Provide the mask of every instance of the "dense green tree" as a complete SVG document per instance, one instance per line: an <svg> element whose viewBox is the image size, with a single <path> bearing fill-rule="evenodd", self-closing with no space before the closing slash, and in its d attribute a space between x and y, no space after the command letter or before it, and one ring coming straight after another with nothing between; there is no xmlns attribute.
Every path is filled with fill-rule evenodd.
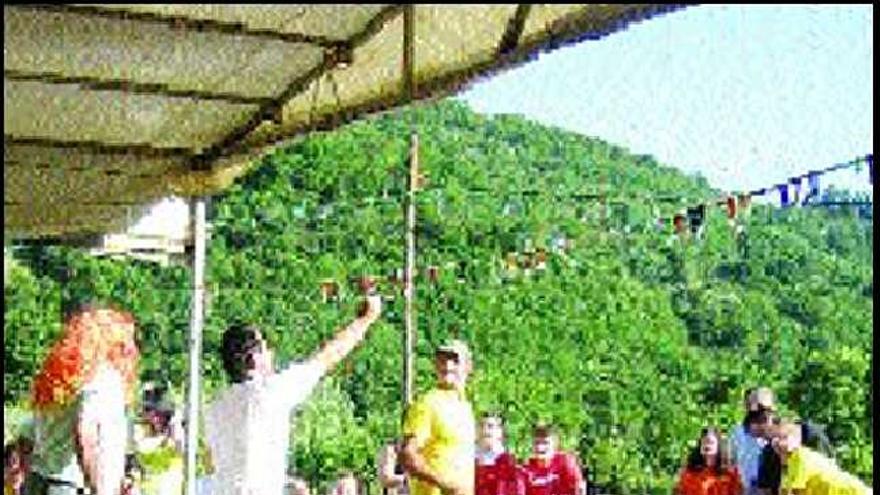
<svg viewBox="0 0 880 495"><path fill-rule="evenodd" d="M403 305L397 274L404 267L403 210L410 121L419 123L421 168L428 182L418 194L417 390L425 390L433 380L430 357L434 345L453 335L470 341L477 361L470 392L477 410L498 409L508 418L510 443L521 457L529 452L529 426L539 418L559 424L565 446L577 450L595 481L615 493L668 493L687 449L705 423L731 426L739 419L742 390L760 383L778 390L784 412L827 424L842 464L870 482L872 475L872 403L869 399L873 320L872 222L823 207L785 209L756 204L741 220L745 232L736 236L722 209L710 208L702 236L676 237L668 223L658 228L657 214L668 218L682 206L718 197L703 178L686 176L649 158L601 141L507 115L482 117L456 101L444 101L315 135L264 158L259 166L213 201L207 275L209 294L203 371L206 400L225 382L217 354L223 329L234 320L248 320L263 326L281 362L304 357L354 313L358 295L354 279L367 274L381 276L379 289L388 299L385 315L359 350L330 377L298 416L291 453L297 472L322 484L346 467L371 476L377 446L400 433ZM108 298L133 311L139 322L145 374L160 374L180 387L184 384L190 297L188 269L92 258L75 249L38 247L14 250L20 263L5 288L5 404L21 404L37 366L59 331L61 304L87 296ZM339 298L324 303L319 287L328 279L339 285ZM436 266L436 279L427 276L427 267ZM536 266L543 251L546 266Z"/></svg>

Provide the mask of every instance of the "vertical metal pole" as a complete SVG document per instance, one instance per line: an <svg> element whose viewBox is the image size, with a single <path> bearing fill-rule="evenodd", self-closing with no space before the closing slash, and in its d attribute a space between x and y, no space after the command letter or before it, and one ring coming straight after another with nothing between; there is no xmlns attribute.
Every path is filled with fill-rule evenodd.
<svg viewBox="0 0 880 495"><path fill-rule="evenodd" d="M415 199L415 194L418 178L418 134L412 132L409 158L410 164L409 185L407 199L407 225L406 246L407 250L406 267L405 323L404 362L404 397L407 405L411 404L413 392L413 356L414 338L416 329L413 314L413 305L415 293L414 280L415 252L415 220L416 216Z"/></svg>
<svg viewBox="0 0 880 495"><path fill-rule="evenodd" d="M204 197L196 197L194 201L191 224L195 243L193 257L193 287L189 344L190 362L189 384L187 398L188 402L186 440L186 495L196 495L196 455L198 448L198 435L200 392L200 364L204 315L204 272L206 245L206 210Z"/></svg>
<svg viewBox="0 0 880 495"><path fill-rule="evenodd" d="M404 367L403 394L405 410L412 400L413 392L413 352L415 333L415 322L413 318L414 286L415 242L415 191L418 179L418 135L413 127L413 131L411 135L409 159L410 170L408 183L406 222L406 245L405 304ZM414 23L415 5L407 5L404 11L403 70L404 96L409 104L413 101L414 89L414 79L413 75L414 65Z"/></svg>

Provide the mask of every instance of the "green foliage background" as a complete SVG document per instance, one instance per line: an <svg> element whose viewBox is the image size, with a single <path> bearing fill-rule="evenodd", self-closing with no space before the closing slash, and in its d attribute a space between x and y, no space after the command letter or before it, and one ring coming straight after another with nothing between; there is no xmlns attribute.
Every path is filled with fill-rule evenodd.
<svg viewBox="0 0 880 495"><path fill-rule="evenodd" d="M528 427L539 418L559 425L565 447L577 450L595 481L615 493L668 493L685 454L704 424L731 426L739 420L743 389L761 383L777 390L785 413L826 423L840 463L870 483L872 479L872 225L845 210L789 209L755 205L745 225L746 240L736 242L723 210L710 208L703 240L682 241L653 221L699 199L718 196L701 177L688 177L645 156L632 155L620 147L513 116L483 117L454 101L445 101L310 137L265 158L260 166L212 202L208 268L209 297L204 346L205 400L224 384L218 354L221 332L233 319L256 322L266 330L281 362L303 358L353 316L357 293L350 279L365 274L388 276L404 266L403 206L410 121L419 122L421 167L429 183L418 195L418 267L439 266L439 280L418 279L417 391L431 386L431 348L452 335L472 344L476 362L470 392L476 410L500 409L509 422L509 442L522 459L529 451ZM22 404L38 364L60 331L61 302L88 297L108 298L131 310L139 321L144 375L164 377L181 388L186 378L190 270L92 258L72 248L38 246L15 249L18 261L5 287L4 404ZM398 435L401 412L401 342L403 303L399 287L384 279L379 290L393 299L364 344L326 380L297 415L291 458L298 473L322 485L344 468L372 477L378 446ZM530 247L551 251L545 272L506 274L502 264L508 252L524 253ZM333 279L342 287L339 302L322 303L318 286L323 279ZM554 238L574 243L564 255L552 251ZM608 209L594 200L571 197L572 193L608 197Z"/></svg>

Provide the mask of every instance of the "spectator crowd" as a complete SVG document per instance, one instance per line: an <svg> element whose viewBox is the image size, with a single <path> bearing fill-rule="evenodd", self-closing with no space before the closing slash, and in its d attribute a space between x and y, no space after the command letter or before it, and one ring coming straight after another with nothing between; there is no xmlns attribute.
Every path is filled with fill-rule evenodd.
<svg viewBox="0 0 880 495"><path fill-rule="evenodd" d="M8 442L4 450L4 495L181 495L184 483L183 427L177 406L170 401L166 384L152 382L136 387L138 352L134 337L135 321L128 313L104 306L83 306L65 316L63 335L50 351L33 383L34 420L32 432ZM436 385L409 404L399 440L386 444L377 455L378 479L387 495L585 495L595 492L577 455L560 448L560 437L552 424L534 424L529 458L518 460L506 443L504 418L496 411L483 412L477 421L465 391L473 362L468 345L455 339L435 349ZM247 324L233 325L224 332L220 356L231 385L207 405L204 418L211 473L199 481L200 495L313 495L306 481L288 475L287 456L291 413L307 399L313 388L363 340L381 313L381 298L369 290L358 316L310 356L276 371L273 354L259 327ZM864 495L873 490L837 465L821 425L779 417L773 390L762 387L747 390L743 398L743 420L727 434L718 426L706 425L685 457L674 491L679 495ZM329 495L358 495L365 492L364 477L347 471L334 483ZM127 413L136 401L140 404L137 423L129 428Z"/></svg>

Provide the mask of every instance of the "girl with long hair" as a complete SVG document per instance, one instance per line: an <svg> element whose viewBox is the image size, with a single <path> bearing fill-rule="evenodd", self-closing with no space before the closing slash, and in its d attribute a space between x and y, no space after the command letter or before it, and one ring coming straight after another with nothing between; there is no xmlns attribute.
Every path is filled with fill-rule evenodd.
<svg viewBox="0 0 880 495"><path fill-rule="evenodd" d="M743 490L739 475L735 464L731 461L726 440L719 429L712 427L703 429L696 445L691 451L676 487L676 495L741 495Z"/></svg>

